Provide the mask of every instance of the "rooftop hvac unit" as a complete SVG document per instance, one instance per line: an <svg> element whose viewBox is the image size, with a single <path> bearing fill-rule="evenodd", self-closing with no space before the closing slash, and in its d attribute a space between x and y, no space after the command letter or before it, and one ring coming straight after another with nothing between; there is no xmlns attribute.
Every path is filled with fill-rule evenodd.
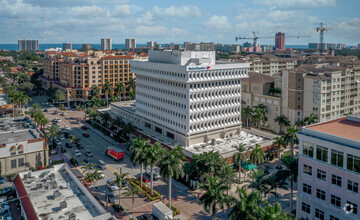
<svg viewBox="0 0 360 220"><path fill-rule="evenodd" d="M75 213L71 213L69 216L69 220L76 220L76 214Z"/></svg>
<svg viewBox="0 0 360 220"><path fill-rule="evenodd" d="M37 189L41 189L42 187L42 183L37 183L36 186Z"/></svg>
<svg viewBox="0 0 360 220"><path fill-rule="evenodd" d="M66 201L62 201L61 203L60 201L60 209L62 210L67 209L67 205Z"/></svg>

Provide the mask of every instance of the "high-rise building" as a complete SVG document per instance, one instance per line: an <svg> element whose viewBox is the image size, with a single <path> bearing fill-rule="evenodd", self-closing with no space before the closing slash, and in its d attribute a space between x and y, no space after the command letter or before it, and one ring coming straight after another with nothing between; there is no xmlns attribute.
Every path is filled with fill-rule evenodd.
<svg viewBox="0 0 360 220"><path fill-rule="evenodd" d="M184 49L187 50L191 50L192 48L192 43L190 42L184 42Z"/></svg>
<svg viewBox="0 0 360 220"><path fill-rule="evenodd" d="M150 42L147 42L147 47L155 48L155 47L157 44L157 42L152 41L148 41Z"/></svg>
<svg viewBox="0 0 360 220"><path fill-rule="evenodd" d="M72 50L72 43L68 42L64 42L66 43L63 43L63 49L64 51L68 49L71 50Z"/></svg>
<svg viewBox="0 0 360 220"><path fill-rule="evenodd" d="M253 44L249 42L245 42L244 44L243 42L243 47L249 48L252 47Z"/></svg>
<svg viewBox="0 0 360 220"><path fill-rule="evenodd" d="M91 49L91 45L89 43L86 43L82 44L82 49L85 50L90 50Z"/></svg>
<svg viewBox="0 0 360 220"><path fill-rule="evenodd" d="M101 39L101 50L112 50L112 39L108 39L105 38Z"/></svg>
<svg viewBox="0 0 360 220"><path fill-rule="evenodd" d="M28 51L38 51L39 49L39 42L38 40L34 40L22 39L23 40L18 40L18 50L21 51L25 50Z"/></svg>
<svg viewBox="0 0 360 220"><path fill-rule="evenodd" d="M296 211L296 215L297 219L320 219L341 220L360 219L360 198L359 194L360 174L360 114L354 114L348 116L304 127L297 135L299 140L298 181L298 187Z"/></svg>
<svg viewBox="0 0 360 220"><path fill-rule="evenodd" d="M136 39L125 39L125 49L127 49L127 50L136 48Z"/></svg>
<svg viewBox="0 0 360 220"><path fill-rule="evenodd" d="M136 75L136 95L135 110L128 111L111 104L111 111L115 114L120 114L133 122L149 129L161 136L171 139L179 145L188 146L234 135L240 133L241 127L241 81L248 76L249 63L216 63L215 51L156 51L149 51L148 61L131 61L132 70Z"/></svg>
<svg viewBox="0 0 360 220"><path fill-rule="evenodd" d="M308 46L309 49L319 49L319 43L309 43Z"/></svg>
<svg viewBox="0 0 360 220"><path fill-rule="evenodd" d="M336 49L345 49L346 48L346 44L340 43L339 42L336 46Z"/></svg>
<svg viewBox="0 0 360 220"><path fill-rule="evenodd" d="M285 33L279 32L275 34L275 50L282 51L286 50L285 49Z"/></svg>

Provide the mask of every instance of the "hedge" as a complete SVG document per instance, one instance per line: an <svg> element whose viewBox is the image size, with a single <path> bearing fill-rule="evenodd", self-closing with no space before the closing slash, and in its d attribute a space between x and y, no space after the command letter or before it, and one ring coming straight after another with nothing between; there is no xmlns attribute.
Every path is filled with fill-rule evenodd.
<svg viewBox="0 0 360 220"><path fill-rule="evenodd" d="M129 182L132 186L136 187L141 193L143 195L149 199L151 201L157 200L161 198L161 196L157 191L153 190L153 196L150 195L151 189L150 187L146 186L145 182L142 187L141 189L140 184L140 180L136 179L132 178L134 179L130 179Z"/></svg>
<svg viewBox="0 0 360 220"><path fill-rule="evenodd" d="M176 207L172 205L171 208L171 209L173 212L173 216L179 215L180 214L180 210Z"/></svg>
<svg viewBox="0 0 360 220"><path fill-rule="evenodd" d="M60 159L62 160L53 160L51 163L51 165L55 165L65 163L64 159Z"/></svg>
<svg viewBox="0 0 360 220"><path fill-rule="evenodd" d="M118 212L126 211L121 205L120 208L118 204L114 204L112 207Z"/></svg>

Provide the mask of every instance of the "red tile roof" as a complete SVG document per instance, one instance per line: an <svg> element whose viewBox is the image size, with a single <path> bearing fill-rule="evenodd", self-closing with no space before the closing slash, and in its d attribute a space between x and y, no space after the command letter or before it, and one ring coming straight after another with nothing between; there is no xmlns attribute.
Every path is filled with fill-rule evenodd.
<svg viewBox="0 0 360 220"><path fill-rule="evenodd" d="M349 120L345 117L321 123L306 127L307 128L316 131L332 135L357 141L360 141L360 122Z"/></svg>
<svg viewBox="0 0 360 220"><path fill-rule="evenodd" d="M35 210L29 197L22 181L20 175L17 174L15 178L14 183L18 196L20 199L26 215L27 217L27 219L35 220L39 220Z"/></svg>
<svg viewBox="0 0 360 220"><path fill-rule="evenodd" d="M128 52L127 55L136 55L136 53L132 52Z"/></svg>
<svg viewBox="0 0 360 220"><path fill-rule="evenodd" d="M107 56L100 58L103 59L133 59L133 57L131 56L124 56L118 55L120 56Z"/></svg>
<svg viewBox="0 0 360 220"><path fill-rule="evenodd" d="M139 56L148 56L148 54L144 52L142 53L140 53Z"/></svg>

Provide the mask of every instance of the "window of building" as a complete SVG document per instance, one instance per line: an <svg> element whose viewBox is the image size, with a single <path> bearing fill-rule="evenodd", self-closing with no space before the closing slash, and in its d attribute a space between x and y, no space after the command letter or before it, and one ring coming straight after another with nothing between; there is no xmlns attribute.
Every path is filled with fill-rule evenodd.
<svg viewBox="0 0 360 220"><path fill-rule="evenodd" d="M16 155L16 146L12 146L11 148L10 146L10 154L12 155Z"/></svg>
<svg viewBox="0 0 360 220"><path fill-rule="evenodd" d="M24 165L24 158L19 158L18 161L18 165L19 167L23 167Z"/></svg>
<svg viewBox="0 0 360 220"><path fill-rule="evenodd" d="M174 139L174 134L169 132L167 132L167 137L172 138L170 139Z"/></svg>
<svg viewBox="0 0 360 220"><path fill-rule="evenodd" d="M330 215L330 220L340 220L340 219L332 215Z"/></svg>
<svg viewBox="0 0 360 220"><path fill-rule="evenodd" d="M338 151L334 150L331 150L331 164L341 167L343 167L343 152Z"/></svg>
<svg viewBox="0 0 360 220"><path fill-rule="evenodd" d="M16 159L12 160L11 161L11 169L13 169L17 167Z"/></svg>
<svg viewBox="0 0 360 220"><path fill-rule="evenodd" d="M311 186L307 184L304 183L303 186L303 192L311 195Z"/></svg>
<svg viewBox="0 0 360 220"><path fill-rule="evenodd" d="M321 180L326 181L326 172L322 170L318 169L317 170L317 178Z"/></svg>
<svg viewBox="0 0 360 220"><path fill-rule="evenodd" d="M328 162L328 148L320 146L317 146L316 159L326 162Z"/></svg>
<svg viewBox="0 0 360 220"><path fill-rule="evenodd" d="M304 156L313 157L313 149L314 145L310 143L304 141L303 144L303 154Z"/></svg>
<svg viewBox="0 0 360 220"><path fill-rule="evenodd" d="M359 187L358 183L350 180L348 180L348 190L352 191L353 192L358 193L358 189Z"/></svg>
<svg viewBox="0 0 360 220"><path fill-rule="evenodd" d="M359 213L356 211L358 211L357 209L358 207L356 206L358 205L349 201L347 201L347 205L345 206L348 211L354 214L355 214Z"/></svg>
<svg viewBox="0 0 360 220"><path fill-rule="evenodd" d="M303 171L305 174L312 175L312 167L304 164Z"/></svg>
<svg viewBox="0 0 360 220"><path fill-rule="evenodd" d="M326 199L326 195L325 191L318 189L316 191L316 197L320 199L325 201Z"/></svg>
<svg viewBox="0 0 360 220"><path fill-rule="evenodd" d="M332 184L336 185L341 187L342 178L339 176L333 174L332 177Z"/></svg>
<svg viewBox="0 0 360 220"><path fill-rule="evenodd" d="M331 204L335 205L336 207L340 207L341 205L341 198L334 195L331 195Z"/></svg>
<svg viewBox="0 0 360 220"><path fill-rule="evenodd" d="M162 129L158 127L155 127L155 131L161 134L162 133Z"/></svg>
<svg viewBox="0 0 360 220"><path fill-rule="evenodd" d="M358 173L360 173L360 157L355 156L350 154L348 154L347 157L347 169L354 171Z"/></svg>
<svg viewBox="0 0 360 220"><path fill-rule="evenodd" d="M306 213L310 214L310 205L303 202L302 203L302 211L306 212Z"/></svg>
<svg viewBox="0 0 360 220"><path fill-rule="evenodd" d="M324 214L324 212L316 208L315 211L315 216L317 219L324 220L325 219Z"/></svg>

